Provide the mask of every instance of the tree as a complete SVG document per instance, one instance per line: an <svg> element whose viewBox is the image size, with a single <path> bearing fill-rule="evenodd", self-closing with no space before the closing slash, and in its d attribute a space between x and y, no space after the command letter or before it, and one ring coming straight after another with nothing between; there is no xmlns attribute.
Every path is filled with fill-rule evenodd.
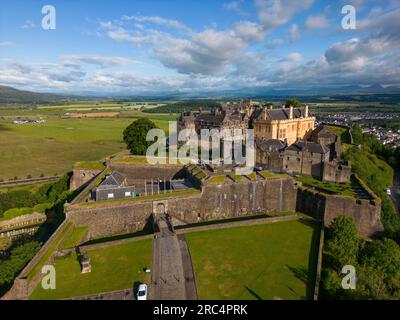
<svg viewBox="0 0 400 320"><path fill-rule="evenodd" d="M288 107L293 106L291 107L297 108L301 107L301 102L299 100L293 99L288 99L286 102L285 106Z"/></svg>
<svg viewBox="0 0 400 320"><path fill-rule="evenodd" d="M128 148L132 154L137 155L145 155L148 148L153 142L151 141L146 141L146 136L149 130L157 128L155 124L151 121L144 118L140 118L128 126L123 132L124 140Z"/></svg>
<svg viewBox="0 0 400 320"><path fill-rule="evenodd" d="M390 239L386 238L383 240L375 240L371 242L366 243L364 247L360 253L360 263L368 266L388 276L400 277L400 246L394 241Z"/></svg>
<svg viewBox="0 0 400 320"><path fill-rule="evenodd" d="M358 247L359 243L356 227L352 219L344 216L339 216L333 220L330 226L328 234L327 247L327 252L332 258L334 264L339 271L345 265L355 265L357 262Z"/></svg>
<svg viewBox="0 0 400 320"><path fill-rule="evenodd" d="M354 125L351 130L352 135L353 139L353 143L356 145L359 145L363 143L363 135L361 127L357 125Z"/></svg>

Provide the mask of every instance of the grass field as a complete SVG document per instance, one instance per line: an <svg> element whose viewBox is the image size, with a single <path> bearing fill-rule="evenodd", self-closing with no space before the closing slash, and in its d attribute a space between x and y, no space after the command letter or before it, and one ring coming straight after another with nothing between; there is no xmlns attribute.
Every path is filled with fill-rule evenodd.
<svg viewBox="0 0 400 320"><path fill-rule="evenodd" d="M313 223L306 221L290 221L213 230L185 234L187 240L194 267L198 294L200 299L308 299L312 297L315 278L318 245L319 227Z"/></svg>
<svg viewBox="0 0 400 320"><path fill-rule="evenodd" d="M70 170L76 161L90 161L97 160L126 149L123 140L123 131L135 118L83 119L61 119L57 117L49 117L46 123L40 123L17 125L12 124L9 120L0 120L0 179L8 180L15 177L26 178L29 174L33 177L38 177L42 174L46 175L62 174ZM157 126L168 131L168 120L153 119Z"/></svg>
<svg viewBox="0 0 400 320"><path fill-rule="evenodd" d="M152 240L140 240L105 248L89 250L88 254L91 260L92 271L82 275L80 265L78 262L76 254L62 258L56 259L54 264L56 271L56 290L43 290L39 284L31 294L30 299L61 299L104 292L133 288L136 283L149 283L149 275L144 273L144 268L151 268L152 246Z"/></svg>
<svg viewBox="0 0 400 320"><path fill-rule="evenodd" d="M67 249L76 247L80 242L86 233L88 229L88 227L74 227L74 228L69 236L63 241L61 245L61 249Z"/></svg>

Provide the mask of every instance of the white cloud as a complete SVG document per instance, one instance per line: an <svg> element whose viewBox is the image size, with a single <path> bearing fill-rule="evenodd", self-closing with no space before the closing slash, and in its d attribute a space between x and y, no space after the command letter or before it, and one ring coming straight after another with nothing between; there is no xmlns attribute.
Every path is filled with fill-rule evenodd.
<svg viewBox="0 0 400 320"><path fill-rule="evenodd" d="M266 31L271 31L272 29L285 24L293 17L300 12L306 10L313 4L313 0L291 1L293 0L255 0L256 7L258 10L258 16L260 21L264 27Z"/></svg>
<svg viewBox="0 0 400 320"><path fill-rule="evenodd" d="M81 62L84 63L96 65L102 68L111 67L120 65L135 64L139 64L143 63L139 61L117 56L109 56L87 55L66 55L62 57L64 64L69 65L75 65Z"/></svg>
<svg viewBox="0 0 400 320"><path fill-rule="evenodd" d="M329 26L329 23L327 19L324 15L318 15L314 16L309 16L306 21L305 23L305 27L308 29L318 29L325 28Z"/></svg>
<svg viewBox="0 0 400 320"><path fill-rule="evenodd" d="M171 19L167 19L159 16L146 16L139 15L135 16L124 16L120 19L123 21L128 21L132 20L141 23L148 23L165 26L170 27L187 32L192 32L190 31L192 30L182 23L176 20Z"/></svg>
<svg viewBox="0 0 400 320"><path fill-rule="evenodd" d="M295 41L299 39L301 35L300 34L300 30L298 25L296 24L292 24L287 30L286 32L290 41Z"/></svg>
<svg viewBox="0 0 400 320"><path fill-rule="evenodd" d="M0 46L5 46L3 47L8 46L14 46L15 44L14 42L8 41L0 41Z"/></svg>
<svg viewBox="0 0 400 320"><path fill-rule="evenodd" d="M300 53L296 52L295 52L293 53L292 53L287 56L287 60L292 62L296 62L301 61L303 57L302 56Z"/></svg>
<svg viewBox="0 0 400 320"><path fill-rule="evenodd" d="M36 25L33 21L29 20L26 20L22 26L20 27L24 29L29 29L37 27L36 26Z"/></svg>

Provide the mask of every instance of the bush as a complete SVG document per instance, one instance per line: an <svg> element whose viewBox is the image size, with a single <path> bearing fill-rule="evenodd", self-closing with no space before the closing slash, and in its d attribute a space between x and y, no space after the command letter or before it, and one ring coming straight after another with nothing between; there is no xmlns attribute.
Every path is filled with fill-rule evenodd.
<svg viewBox="0 0 400 320"><path fill-rule="evenodd" d="M352 219L344 216L339 216L333 220L328 230L327 236L326 251L329 254L333 257L333 263L340 271L343 266L348 264L353 265L357 264L357 260L358 248L359 244L356 227Z"/></svg>
<svg viewBox="0 0 400 320"><path fill-rule="evenodd" d="M40 248L40 244L34 240L11 249L10 255L6 258L0 259L0 296L8 290L16 276L33 257Z"/></svg>

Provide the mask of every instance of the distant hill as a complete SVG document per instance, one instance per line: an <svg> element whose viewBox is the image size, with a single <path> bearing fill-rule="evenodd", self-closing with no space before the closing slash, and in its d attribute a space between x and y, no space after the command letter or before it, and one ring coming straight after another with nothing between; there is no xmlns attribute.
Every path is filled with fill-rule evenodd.
<svg viewBox="0 0 400 320"><path fill-rule="evenodd" d="M145 109L144 112L151 113L180 113L184 111L190 111L202 109L207 110L211 109L215 107L220 107L221 104L213 100L204 100L200 99L198 100L189 100L181 101L154 108L149 109Z"/></svg>
<svg viewBox="0 0 400 320"><path fill-rule="evenodd" d="M59 95L55 94L43 93L39 93L27 91L19 90L12 87L0 85L0 109L2 105L7 105L28 104L32 105L39 104L48 104L61 103L78 100L79 97Z"/></svg>

